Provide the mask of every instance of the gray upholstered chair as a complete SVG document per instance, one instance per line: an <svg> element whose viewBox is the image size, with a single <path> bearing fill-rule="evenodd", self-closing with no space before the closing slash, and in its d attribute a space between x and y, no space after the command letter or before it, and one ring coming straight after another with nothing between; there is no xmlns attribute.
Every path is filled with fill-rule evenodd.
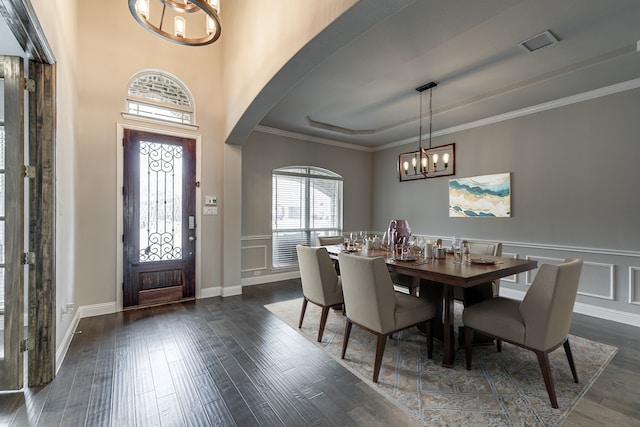
<svg viewBox="0 0 640 427"><path fill-rule="evenodd" d="M568 335L583 262L579 259L567 258L564 263L557 266L543 263L522 302L501 297L490 299L466 308L463 313L465 345L466 369L471 369L473 331L478 331L497 339L498 351L501 351L501 340L535 352L552 406L558 408L548 357L548 353L563 345L574 380L578 384L578 378L570 348Z"/></svg>
<svg viewBox="0 0 640 427"><path fill-rule="evenodd" d="M344 303L342 292L341 278L337 275L327 251L325 247L309 247L298 245L296 246L303 291L303 301L299 323L301 329L308 301L322 307L320 323L317 341L321 342L330 307L340 307Z"/></svg>
<svg viewBox="0 0 640 427"><path fill-rule="evenodd" d="M344 242L344 236L316 236L316 245L319 246L342 245ZM340 275L340 271L338 262L331 260L337 274Z"/></svg>
<svg viewBox="0 0 640 427"><path fill-rule="evenodd" d="M498 242L480 241L467 240L470 249L469 253L472 258L484 255L502 256L502 243ZM500 280L495 280L491 282L491 292L493 297L499 296Z"/></svg>
<svg viewBox="0 0 640 427"><path fill-rule="evenodd" d="M316 239L317 246L342 245L344 242L344 237L342 236L317 236Z"/></svg>
<svg viewBox="0 0 640 427"><path fill-rule="evenodd" d="M353 324L377 336L377 342L373 375L373 381L377 383L387 337L395 332L430 321L434 317L436 309L434 301L423 298L419 298L395 292L384 259L380 257L372 258L340 253L339 258L340 267L342 272L343 288L347 319L341 357L345 356L351 330ZM432 358L433 346L433 335L429 326L427 332L427 343L428 357Z"/></svg>

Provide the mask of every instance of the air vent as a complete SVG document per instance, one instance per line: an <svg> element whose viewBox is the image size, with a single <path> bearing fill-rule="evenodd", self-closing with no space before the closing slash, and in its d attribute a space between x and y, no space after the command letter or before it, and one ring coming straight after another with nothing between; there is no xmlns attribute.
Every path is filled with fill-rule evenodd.
<svg viewBox="0 0 640 427"><path fill-rule="evenodd" d="M530 53L551 45L558 43L559 39L552 34L549 29L524 41L518 43L518 46Z"/></svg>

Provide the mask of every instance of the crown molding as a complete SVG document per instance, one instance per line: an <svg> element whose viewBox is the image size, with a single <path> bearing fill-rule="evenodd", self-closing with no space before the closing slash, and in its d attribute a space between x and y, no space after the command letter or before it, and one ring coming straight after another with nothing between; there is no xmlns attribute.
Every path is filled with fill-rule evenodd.
<svg viewBox="0 0 640 427"><path fill-rule="evenodd" d="M547 102L478 120L432 132L432 137L442 136L508 120L549 110L622 92L635 89L640 87L640 78L600 88ZM373 151L380 151L418 141L416 137L409 138L375 147Z"/></svg>
<svg viewBox="0 0 640 427"><path fill-rule="evenodd" d="M368 152L377 151L372 148L350 143L346 143L329 139L317 137L295 132L288 131L276 128L261 125L257 125L254 129L254 131L292 138L306 141L316 143L333 146L349 149Z"/></svg>
<svg viewBox="0 0 640 427"><path fill-rule="evenodd" d="M640 88L640 78L607 86L589 91L524 108L486 118L458 125L432 132L432 137L438 137L500 122L582 102L610 95L635 89ZM367 147L351 143L346 143L324 138L258 125L254 130L261 132L317 143L366 152L376 152L418 142L418 136L408 138L392 142L375 147Z"/></svg>

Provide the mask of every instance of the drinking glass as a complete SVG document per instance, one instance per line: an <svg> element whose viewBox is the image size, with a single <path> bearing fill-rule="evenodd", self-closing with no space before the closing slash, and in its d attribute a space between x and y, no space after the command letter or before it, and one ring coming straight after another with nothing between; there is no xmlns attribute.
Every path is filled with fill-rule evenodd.
<svg viewBox="0 0 640 427"><path fill-rule="evenodd" d="M387 252L390 246L388 243L388 241L387 232L384 232L381 241L381 249L383 249Z"/></svg>
<svg viewBox="0 0 640 427"><path fill-rule="evenodd" d="M452 249L454 257L454 261L452 261L456 264L461 264L462 260L462 252L461 243L459 239L458 239L454 236L452 239Z"/></svg>

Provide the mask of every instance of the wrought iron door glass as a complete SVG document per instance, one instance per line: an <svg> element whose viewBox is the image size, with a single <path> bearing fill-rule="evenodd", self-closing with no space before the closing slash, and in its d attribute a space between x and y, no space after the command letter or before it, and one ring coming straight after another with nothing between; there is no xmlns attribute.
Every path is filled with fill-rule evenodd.
<svg viewBox="0 0 640 427"><path fill-rule="evenodd" d="M178 145L140 141L140 191L139 262L150 262L182 259L182 216L183 196L182 191L183 163L183 148Z"/></svg>

